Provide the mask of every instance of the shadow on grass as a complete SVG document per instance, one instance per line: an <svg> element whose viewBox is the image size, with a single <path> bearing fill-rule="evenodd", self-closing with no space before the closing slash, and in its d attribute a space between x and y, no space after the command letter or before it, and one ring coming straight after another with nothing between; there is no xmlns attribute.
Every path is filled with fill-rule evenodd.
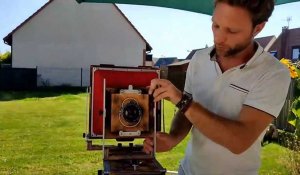
<svg viewBox="0 0 300 175"><path fill-rule="evenodd" d="M86 92L86 88L84 87L42 87L44 88L39 88L34 90L18 91L0 91L0 101L6 101L19 100L27 98L39 98L52 97L59 96L65 94L77 94L81 93Z"/></svg>

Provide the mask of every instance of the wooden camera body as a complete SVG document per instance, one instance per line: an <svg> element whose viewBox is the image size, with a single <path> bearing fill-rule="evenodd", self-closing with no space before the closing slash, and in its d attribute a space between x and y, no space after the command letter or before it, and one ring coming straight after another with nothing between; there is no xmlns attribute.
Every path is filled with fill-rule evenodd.
<svg viewBox="0 0 300 175"><path fill-rule="evenodd" d="M87 150L103 150L103 170L99 170L98 174L110 175L117 174L123 175L128 174L135 175L139 174L164 175L166 171L155 158L155 151L151 154L144 154L142 145L136 145L132 142L136 139L143 139L146 137L153 137L157 131L161 131L161 115L162 111L160 102L154 103L151 95L148 94L147 86L149 86L152 79L159 78L160 74L159 69L152 68L130 67L119 67L107 66L91 66L91 84L88 123L88 131L84 136L87 142ZM102 139L102 145L94 145L92 141L96 139ZM105 143L107 139L116 140L115 145ZM156 142L154 138L154 151L156 147Z"/></svg>

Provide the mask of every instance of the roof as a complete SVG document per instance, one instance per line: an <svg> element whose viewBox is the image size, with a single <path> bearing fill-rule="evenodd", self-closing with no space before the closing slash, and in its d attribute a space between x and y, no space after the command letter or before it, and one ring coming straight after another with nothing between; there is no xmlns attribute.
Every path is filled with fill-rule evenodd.
<svg viewBox="0 0 300 175"><path fill-rule="evenodd" d="M299 34L298 33L300 29L300 28L293 28L291 29L286 29L290 32L289 33L295 34Z"/></svg>
<svg viewBox="0 0 300 175"><path fill-rule="evenodd" d="M37 15L45 8L55 0L50 0L45 4L29 17L19 25L6 36L3 39L4 43L8 44L8 45L12 46L12 38L13 34L28 22ZM141 38L146 44L146 51L151 51L152 49L152 47L150 45L141 34L129 20L119 8L114 4L113 4L114 6L124 18L128 23L135 31Z"/></svg>
<svg viewBox="0 0 300 175"><path fill-rule="evenodd" d="M166 57L162 58L159 58L155 64L153 65L158 67L165 66L166 66L173 63L177 61L177 57Z"/></svg>
<svg viewBox="0 0 300 175"><path fill-rule="evenodd" d="M184 59L178 62L173 63L168 65L168 67L171 66L178 66L182 65L187 64L192 60L188 59L190 60Z"/></svg>
<svg viewBox="0 0 300 175"><path fill-rule="evenodd" d="M270 48L270 44L272 45L276 38L273 34L272 36L269 36L258 38L253 39L258 42L263 48L267 49L269 45Z"/></svg>
<svg viewBox="0 0 300 175"><path fill-rule="evenodd" d="M197 52L196 51L204 49L205 48L201 48L199 49L195 49L191 51L185 59L188 60L192 59L193 55Z"/></svg>

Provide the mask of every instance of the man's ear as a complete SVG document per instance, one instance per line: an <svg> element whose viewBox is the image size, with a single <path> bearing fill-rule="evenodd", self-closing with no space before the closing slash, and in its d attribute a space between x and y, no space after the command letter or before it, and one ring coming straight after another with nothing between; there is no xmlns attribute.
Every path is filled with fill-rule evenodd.
<svg viewBox="0 0 300 175"><path fill-rule="evenodd" d="M259 24L257 24L254 28L253 33L253 37L254 37L259 33L261 32L264 27L266 23L267 22L263 22Z"/></svg>

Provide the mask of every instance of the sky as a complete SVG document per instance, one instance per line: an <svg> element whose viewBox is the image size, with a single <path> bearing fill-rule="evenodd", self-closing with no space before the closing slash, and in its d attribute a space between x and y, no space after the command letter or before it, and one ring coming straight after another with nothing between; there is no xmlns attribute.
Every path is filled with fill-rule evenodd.
<svg viewBox="0 0 300 175"><path fill-rule="evenodd" d="M126 5L118 4L118 6L125 15L153 48L151 52L154 57L175 57L182 59L186 57L191 50L213 45L213 38L211 30L211 16L197 13L180 10L166 8L146 6ZM0 45L0 54L10 50L10 46L3 43L3 38L48 1L46 0L0 0L0 36L1 40ZM300 2L295 2L276 6L274 11L264 29L257 37L261 37L273 35L279 36L283 26L289 26L290 29L295 28L300 28ZM288 23L288 17L292 20Z"/></svg>

